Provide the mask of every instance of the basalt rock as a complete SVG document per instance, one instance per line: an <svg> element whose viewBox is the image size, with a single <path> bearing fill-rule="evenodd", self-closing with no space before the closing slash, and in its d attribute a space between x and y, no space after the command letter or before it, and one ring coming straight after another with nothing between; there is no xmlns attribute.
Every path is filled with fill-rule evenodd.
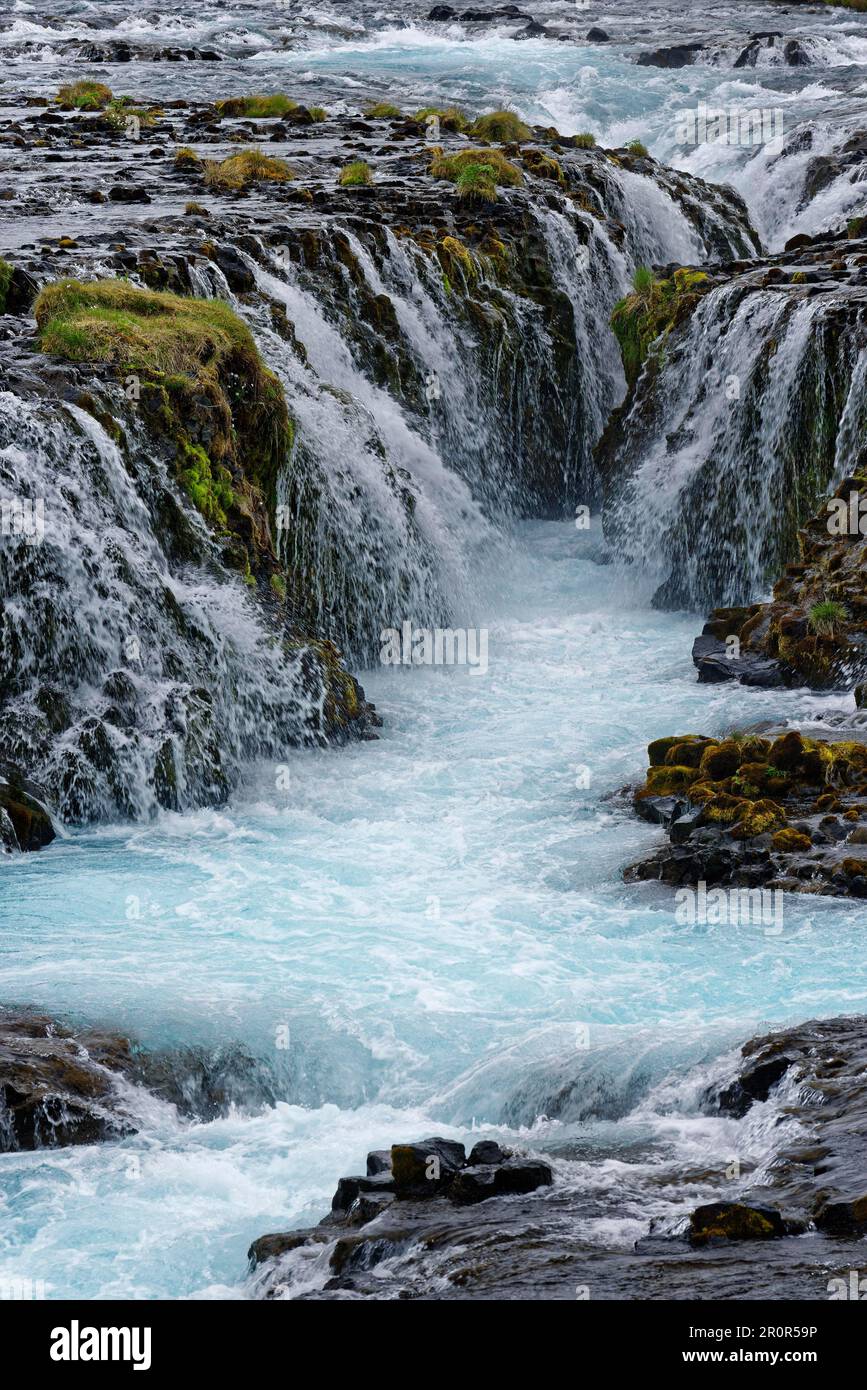
<svg viewBox="0 0 867 1390"><path fill-rule="evenodd" d="M656 740L648 748L650 766L645 784L636 791L633 804L637 815L668 830L668 845L625 872L628 881L658 879L671 885L815 892L858 898L867 897L867 742L852 739L818 740L788 730L773 739L756 734L718 740L689 733ZM759 893L763 912L768 905Z"/></svg>
<svg viewBox="0 0 867 1390"><path fill-rule="evenodd" d="M70 1144L89 1143L134 1132L136 1125L124 1108L117 1086L117 1078L131 1068L133 1060L128 1040L119 1036L88 1031L72 1032L46 1016L21 1010L1 1009L0 1014L0 1151L57 1147Z"/></svg>

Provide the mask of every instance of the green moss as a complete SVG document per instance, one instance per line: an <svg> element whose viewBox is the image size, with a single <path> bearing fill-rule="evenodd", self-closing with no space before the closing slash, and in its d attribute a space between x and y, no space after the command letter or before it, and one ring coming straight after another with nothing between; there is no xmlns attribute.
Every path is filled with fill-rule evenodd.
<svg viewBox="0 0 867 1390"><path fill-rule="evenodd" d="M638 267L634 276L634 292L616 304L611 320L612 327L619 344L625 373L630 386L634 385L653 348L655 360L661 355L665 339L673 328L691 312L711 283L704 272L687 269L678 270L670 279L654 279L647 267Z"/></svg>
<svg viewBox="0 0 867 1390"><path fill-rule="evenodd" d="M358 160L350 163L341 170L338 181L341 186L349 187L370 185L372 181L372 172L369 165L364 161Z"/></svg>
<svg viewBox="0 0 867 1390"><path fill-rule="evenodd" d="M521 159L524 166L537 176L555 181L562 185L566 182L563 171L558 161L552 156L538 149L532 148L521 150Z"/></svg>
<svg viewBox="0 0 867 1390"><path fill-rule="evenodd" d="M699 774L697 769L691 766L675 766L651 767L647 773L646 788L648 794L657 795L667 795L673 792L681 790L687 787L698 778Z"/></svg>
<svg viewBox="0 0 867 1390"><path fill-rule="evenodd" d="M849 239L856 239L867 234L867 216L859 216L849 220L847 224L847 235Z"/></svg>
<svg viewBox="0 0 867 1390"><path fill-rule="evenodd" d="M517 142L527 140L531 134L531 130L514 112L507 110L499 110L484 115L476 119L469 128L469 133L473 138L485 140L495 143Z"/></svg>
<svg viewBox="0 0 867 1390"><path fill-rule="evenodd" d="M281 574L275 572L270 575L270 586L275 595L281 602L285 602L287 594L287 589L285 577Z"/></svg>
<svg viewBox="0 0 867 1390"><path fill-rule="evenodd" d="M234 459L247 483L259 487L272 508L277 470L291 446L292 427L279 381L263 363L250 331L226 303L140 289L121 279L85 283L67 279L45 287L33 305L42 351L72 361L110 363L124 376L134 372L154 381L164 430L182 443L179 468L189 474L185 482L191 494L225 511L234 502L229 480L216 470L215 464ZM209 432L208 473L202 457L185 449L186 423L206 403Z"/></svg>
<svg viewBox="0 0 867 1390"><path fill-rule="evenodd" d="M436 249L441 263L446 274L458 266L467 281L476 278L476 267L471 252L459 239L447 235L438 244Z"/></svg>
<svg viewBox="0 0 867 1390"><path fill-rule="evenodd" d="M248 96L228 98L216 101L217 110L221 116L232 118L237 117L265 118L280 117L297 109L298 104L283 93L267 94L253 94Z"/></svg>
<svg viewBox="0 0 867 1390"><path fill-rule="evenodd" d="M55 99L60 104L83 110L95 110L105 108L112 100L112 90L104 84L91 80L85 79L61 86Z"/></svg>
<svg viewBox="0 0 867 1390"><path fill-rule="evenodd" d="M329 115L328 111L324 108L317 106L312 106L307 108L310 116L314 123L320 123L326 121Z"/></svg>
<svg viewBox="0 0 867 1390"><path fill-rule="evenodd" d="M787 828L778 831L773 835L771 844L774 850L787 853L802 852L809 851L813 845L809 836L792 828Z"/></svg>
<svg viewBox="0 0 867 1390"><path fill-rule="evenodd" d="M242 150L221 161L206 160L203 164L205 182L210 187L227 190L243 189L261 181L284 182L294 179L294 172L285 160L264 154L260 149L251 148Z"/></svg>

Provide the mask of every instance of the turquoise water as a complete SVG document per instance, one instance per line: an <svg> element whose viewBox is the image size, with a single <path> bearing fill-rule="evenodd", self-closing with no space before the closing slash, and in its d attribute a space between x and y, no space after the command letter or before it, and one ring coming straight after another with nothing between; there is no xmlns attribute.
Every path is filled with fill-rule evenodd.
<svg viewBox="0 0 867 1390"><path fill-rule="evenodd" d="M593 541L564 522L522 526L479 587L489 633L490 671L476 678L463 668L398 668L366 673L365 686L386 720L381 740L336 751L293 753L285 768L257 767L243 795L224 809L72 835L47 853L15 859L0 880L9 927L2 937L0 998L129 1032L147 1046L245 1047L271 1075L276 1105L254 1093L225 1119L195 1124L142 1092L129 1092L142 1132L119 1143L2 1157L0 1277L45 1279L49 1297L244 1296L246 1245L261 1233L319 1219L341 1174L355 1170L367 1149L437 1129L461 1135L479 1129L541 1145L581 1135L609 1148L640 1122L643 1132L664 1129L672 1145L719 1155L721 1122L696 1117L690 1077L762 1025L866 1007L862 907L826 899L788 897L782 936L765 935L760 926L678 925L671 892L655 884L625 886L620 870L657 844L661 833L635 820L611 793L642 772L647 739L677 730L713 731L763 718L808 718L851 699L697 685L689 654L698 619L649 611L616 568L593 562ZM542 1118L565 1080L574 1098L556 1117Z"/></svg>

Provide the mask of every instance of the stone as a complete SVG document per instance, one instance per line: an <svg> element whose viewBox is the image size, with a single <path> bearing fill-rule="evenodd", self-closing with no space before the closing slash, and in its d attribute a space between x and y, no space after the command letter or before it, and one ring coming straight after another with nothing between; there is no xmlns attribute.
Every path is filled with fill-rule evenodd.
<svg viewBox="0 0 867 1390"><path fill-rule="evenodd" d="M543 1162L531 1159L511 1158L502 1163L490 1164L479 1164L465 1168L456 1175L449 1189L449 1199L460 1205L473 1204L493 1197L528 1193L553 1182L553 1174L551 1168Z"/></svg>
<svg viewBox="0 0 867 1390"><path fill-rule="evenodd" d="M393 1145L391 1150L392 1172L395 1190L401 1195L409 1193L416 1196L434 1196L448 1187L457 1171L462 1168L466 1161L464 1144L439 1137L432 1137L416 1143Z"/></svg>
<svg viewBox="0 0 867 1390"><path fill-rule="evenodd" d="M691 1215L687 1239L692 1246L718 1245L734 1241L757 1240L779 1238L788 1233L781 1213L774 1208L753 1206L739 1203L717 1202L697 1207Z"/></svg>

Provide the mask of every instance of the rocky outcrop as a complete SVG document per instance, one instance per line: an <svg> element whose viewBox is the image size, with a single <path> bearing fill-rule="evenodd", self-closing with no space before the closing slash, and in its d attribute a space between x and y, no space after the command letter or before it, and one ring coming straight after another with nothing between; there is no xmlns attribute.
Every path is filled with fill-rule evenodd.
<svg viewBox="0 0 867 1390"><path fill-rule="evenodd" d="M39 850L50 844L56 835L44 790L23 777L20 770L9 764L0 763L0 852Z"/></svg>
<svg viewBox="0 0 867 1390"><path fill-rule="evenodd" d="M471 1207L500 1198L524 1196L553 1183L553 1173L548 1163L515 1155L492 1141L479 1141L468 1156L462 1143L434 1136L414 1143L393 1145L390 1151L375 1151L368 1155L366 1175L342 1178L335 1193L330 1214L315 1228L261 1236L249 1248L252 1267L265 1266L257 1275L257 1289L263 1297L282 1296L285 1257L296 1255L301 1258L318 1255L320 1246L329 1245L330 1288L353 1287L353 1275L360 1270L369 1270L404 1247L425 1244L448 1218L449 1209Z"/></svg>
<svg viewBox="0 0 867 1390"><path fill-rule="evenodd" d="M129 1041L114 1034L89 1031L71 1032L46 1016L21 1010L0 1009L0 1151L45 1148L116 1138L135 1130L136 1124L125 1108L116 1080L134 1066Z"/></svg>
<svg viewBox="0 0 867 1390"><path fill-rule="evenodd" d="M867 669L867 444L856 436L850 465L854 470L798 532L798 552L774 586L772 602L713 611L692 651L701 682L740 679L744 684L806 686L818 689L862 689Z"/></svg>
<svg viewBox="0 0 867 1390"><path fill-rule="evenodd" d="M772 738L751 734L720 740L689 734L656 740L647 748L650 764L646 782L635 794L634 807L639 816L667 829L669 843L649 859L627 870L629 880L656 878L673 885L699 887L703 891L692 909L708 921L752 920L778 932L783 927L773 909L783 904L760 892L755 901L706 896L709 888L771 889L867 897L867 742L811 740L792 730Z"/></svg>

